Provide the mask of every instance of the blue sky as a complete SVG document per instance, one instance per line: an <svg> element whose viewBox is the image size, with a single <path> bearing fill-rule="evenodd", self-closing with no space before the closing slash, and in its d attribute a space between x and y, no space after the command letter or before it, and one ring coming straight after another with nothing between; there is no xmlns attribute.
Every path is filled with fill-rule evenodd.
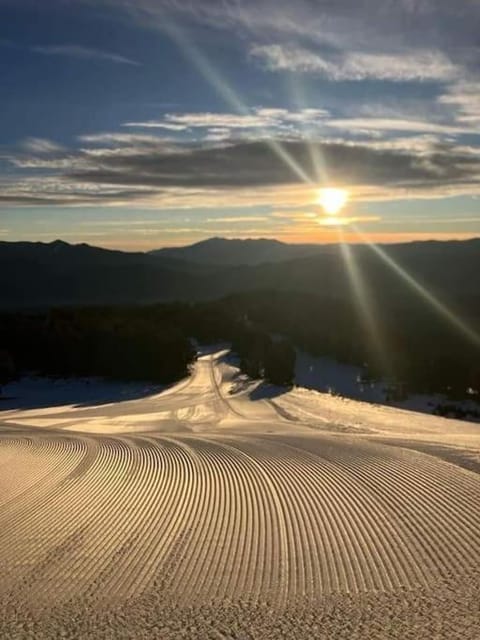
<svg viewBox="0 0 480 640"><path fill-rule="evenodd" d="M377 241L480 236L480 6L476 0L298 0L294 3L283 0L48 0L0 0L0 240L65 240L133 250L188 243L214 235L233 237L270 237L297 242L329 242L344 238L358 241L357 229ZM344 188L350 197L345 208L332 220L318 203L319 188Z"/></svg>

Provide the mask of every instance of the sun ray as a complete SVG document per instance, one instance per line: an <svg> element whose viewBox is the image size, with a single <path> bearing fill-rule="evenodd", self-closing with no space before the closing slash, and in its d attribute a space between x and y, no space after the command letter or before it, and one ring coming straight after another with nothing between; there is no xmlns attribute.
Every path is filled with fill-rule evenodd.
<svg viewBox="0 0 480 640"><path fill-rule="evenodd" d="M353 296L353 300L359 312L360 318L365 329L374 352L376 360L384 375L392 377L392 373L387 354L387 344L375 313L375 303L368 289L351 247L345 240L343 229L339 226L338 230L340 250L346 267L346 271L350 282L350 286Z"/></svg>
<svg viewBox="0 0 480 640"><path fill-rule="evenodd" d="M354 228L356 232L365 244L389 266L401 279L409 285L411 289L427 302L442 316L453 326L457 329L476 346L480 346L480 334L473 329L442 302L439 300L380 247L369 239L356 225Z"/></svg>
<svg viewBox="0 0 480 640"><path fill-rule="evenodd" d="M328 172L324 156L317 143L311 141L310 134L303 120L301 120L300 125L304 134L305 140L307 144L312 165L315 172L315 176L317 183L324 184L328 184L329 180L328 176ZM299 110L305 109L307 106L303 91L300 85L300 74L290 76L291 92L294 98L296 108Z"/></svg>
<svg viewBox="0 0 480 640"><path fill-rule="evenodd" d="M182 51L207 81L218 93L228 105L240 115L251 115L250 111L240 99L237 94L232 88L214 67L202 51L190 40L185 35L176 25L170 21L165 26L167 31ZM285 149L280 142L271 138L265 138L264 141L272 150L292 171L300 180L307 184L313 184L314 181ZM263 129L262 133L267 133Z"/></svg>

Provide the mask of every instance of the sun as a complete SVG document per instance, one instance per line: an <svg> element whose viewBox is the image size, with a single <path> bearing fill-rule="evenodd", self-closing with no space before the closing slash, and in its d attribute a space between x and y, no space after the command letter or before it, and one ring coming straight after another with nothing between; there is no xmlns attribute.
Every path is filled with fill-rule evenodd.
<svg viewBox="0 0 480 640"><path fill-rule="evenodd" d="M348 193L346 190L338 188L323 188L318 191L318 197L317 201L323 208L326 214L331 215L329 216L335 215L344 207L348 200Z"/></svg>

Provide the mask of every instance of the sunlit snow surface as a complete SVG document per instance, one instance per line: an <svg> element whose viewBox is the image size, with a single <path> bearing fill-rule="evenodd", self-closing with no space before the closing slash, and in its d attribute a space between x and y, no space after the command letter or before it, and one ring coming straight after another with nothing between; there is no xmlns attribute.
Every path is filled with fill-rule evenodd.
<svg viewBox="0 0 480 640"><path fill-rule="evenodd" d="M298 386L317 390L371 403L386 404L404 409L429 413L434 413L438 405L452 404L467 412L471 411L473 416L480 411L480 404L472 400L452 401L440 394L411 394L401 400L393 400L388 397L388 385L387 381L369 382L363 382L363 371L361 367L340 363L331 358L325 357L315 357L298 350L296 365L295 378Z"/></svg>
<svg viewBox="0 0 480 640"><path fill-rule="evenodd" d="M200 357L191 377L159 394L131 387L132 399L120 401L104 391L91 398L68 392L68 405L41 406L1 411L0 419L0 637L41 638L63 637L80 638L464 638L476 640L480 637L480 495L480 426L356 401L299 388L288 391L245 379L219 352Z"/></svg>

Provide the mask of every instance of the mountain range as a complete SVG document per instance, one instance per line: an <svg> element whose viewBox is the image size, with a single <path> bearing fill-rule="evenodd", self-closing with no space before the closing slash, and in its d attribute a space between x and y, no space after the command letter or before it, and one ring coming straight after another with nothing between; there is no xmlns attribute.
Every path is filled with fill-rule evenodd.
<svg viewBox="0 0 480 640"><path fill-rule="evenodd" d="M184 260L200 264L231 266L240 265L258 265L263 263L280 262L291 259L313 255L326 250L326 245L304 244L287 244L277 240L261 238L257 239L229 239L214 237L188 246L178 247L169 247L151 251L152 255Z"/></svg>
<svg viewBox="0 0 480 640"><path fill-rule="evenodd" d="M449 298L480 297L478 275L480 271L480 239L438 242L434 241L384 245L375 250L367 245L351 245L348 251L349 259L340 245L295 245L267 239L251 240L232 240L213 238L190 246L135 253L109 250L82 244L74 245L58 240L50 243L30 242L0 242L0 309L9 309L49 307L53 305L142 303L160 301L206 300L242 291L265 290L288 290L312 293L326 297L344 298L352 295L352 287L363 285L366 290L393 299L406 295L411 288L399 274L402 270L431 292Z"/></svg>

